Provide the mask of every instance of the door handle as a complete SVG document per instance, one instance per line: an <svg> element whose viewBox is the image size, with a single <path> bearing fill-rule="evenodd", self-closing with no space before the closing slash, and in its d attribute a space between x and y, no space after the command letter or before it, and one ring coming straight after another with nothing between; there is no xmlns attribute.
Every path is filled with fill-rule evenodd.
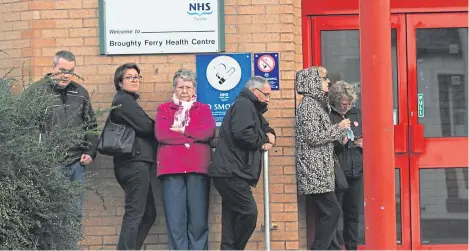
<svg viewBox="0 0 469 251"><path fill-rule="evenodd" d="M410 129L409 134L410 138L409 143L410 141L410 149L411 153L423 153L425 148L424 139L424 128L422 124L413 124L408 128Z"/></svg>
<svg viewBox="0 0 469 251"><path fill-rule="evenodd" d="M405 153L408 151L407 148L407 144L405 134L406 136L406 131L407 125L405 124L396 124L398 125L394 125L394 143L395 153Z"/></svg>

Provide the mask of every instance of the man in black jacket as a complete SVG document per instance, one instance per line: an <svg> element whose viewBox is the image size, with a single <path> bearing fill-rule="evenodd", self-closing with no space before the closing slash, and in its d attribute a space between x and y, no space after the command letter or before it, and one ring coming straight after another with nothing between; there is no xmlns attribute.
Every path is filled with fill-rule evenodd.
<svg viewBox="0 0 469 251"><path fill-rule="evenodd" d="M83 139L69 139L68 145L73 145L68 149L68 153L64 160L64 170L70 180L84 183L84 166L91 164L96 155L96 150L98 138L97 134L91 132L97 129L97 124L88 91L76 82L72 81L74 75L74 69L76 64L74 55L68 51L60 51L55 54L53 61L52 73L47 74L44 78L28 87L23 93L22 97L25 102L32 102L42 95L49 103L46 104L42 101L37 102L46 106L43 113L39 114L33 114L35 122L40 126L41 134L39 140L47 139L58 128L72 128L76 130L78 135L84 135ZM77 219L81 224L82 218L82 209L83 197L76 204ZM50 96L55 98L49 98L45 96Z"/></svg>
<svg viewBox="0 0 469 251"><path fill-rule="evenodd" d="M256 186L260 176L262 155L263 150L269 150L275 143L275 132L263 116L267 109L267 103L270 99L271 88L268 82L263 77L254 76L247 82L246 87L239 95L234 103L226 113L220 128L218 143L209 170L209 174L213 179L214 184L222 198L222 231L221 250L243 250L256 227L257 215L257 206L251 191L251 186Z"/></svg>

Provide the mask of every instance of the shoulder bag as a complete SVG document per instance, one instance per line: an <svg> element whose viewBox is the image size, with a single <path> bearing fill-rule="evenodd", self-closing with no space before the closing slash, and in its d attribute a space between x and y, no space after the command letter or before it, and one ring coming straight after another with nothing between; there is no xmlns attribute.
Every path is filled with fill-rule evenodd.
<svg viewBox="0 0 469 251"><path fill-rule="evenodd" d="M124 154L133 154L135 137L135 130L131 126L123 124L116 124L111 121L111 112L107 119L103 130L99 138L97 149L100 154L111 156L116 156Z"/></svg>

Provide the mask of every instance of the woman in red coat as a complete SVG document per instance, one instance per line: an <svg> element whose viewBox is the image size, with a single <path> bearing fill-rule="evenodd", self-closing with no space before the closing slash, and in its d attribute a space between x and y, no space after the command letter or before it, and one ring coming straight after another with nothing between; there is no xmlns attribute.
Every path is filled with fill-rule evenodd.
<svg viewBox="0 0 469 251"><path fill-rule="evenodd" d="M208 250L208 226L209 180L207 173L211 155L210 141L214 138L216 126L209 106L198 102L195 92L197 85L195 74L190 70L181 69L176 72L173 79L174 94L171 101L158 105L155 123L155 137L160 142L157 157L157 172L162 185L163 200L167 226L169 249L174 250Z"/></svg>

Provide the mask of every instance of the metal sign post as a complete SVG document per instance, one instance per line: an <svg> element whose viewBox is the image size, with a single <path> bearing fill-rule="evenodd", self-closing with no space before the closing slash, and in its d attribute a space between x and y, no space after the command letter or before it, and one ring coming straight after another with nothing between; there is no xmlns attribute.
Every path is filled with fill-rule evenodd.
<svg viewBox="0 0 469 251"><path fill-rule="evenodd" d="M270 218L270 208L269 187L269 168L268 155L268 151L264 151L263 154L263 159L264 171L263 169L264 179L264 228L265 246L265 250L271 251L270 250L270 233L271 229Z"/></svg>

